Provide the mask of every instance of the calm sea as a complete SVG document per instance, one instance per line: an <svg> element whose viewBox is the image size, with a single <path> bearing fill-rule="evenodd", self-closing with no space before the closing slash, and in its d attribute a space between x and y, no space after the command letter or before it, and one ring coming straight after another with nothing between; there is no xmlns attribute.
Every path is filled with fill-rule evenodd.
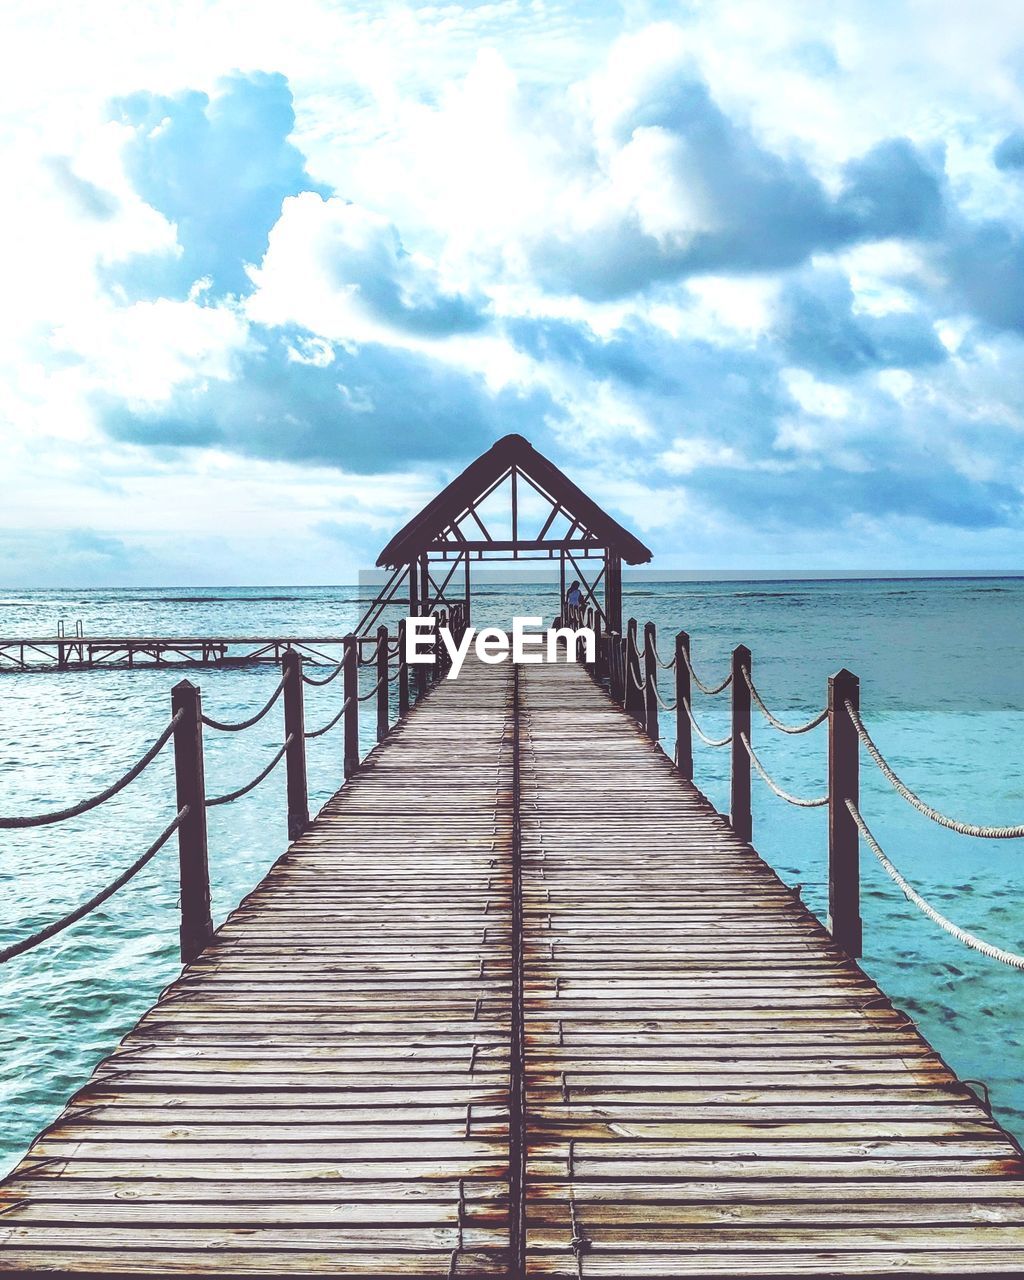
<svg viewBox="0 0 1024 1280"><path fill-rule="evenodd" d="M1024 821L1024 580L987 579L627 583L625 611L657 623L666 657L678 627L692 633L694 663L707 683L726 673L730 647L743 641L753 650L755 679L776 715L794 722L824 706L827 675L844 665L861 676L863 714L878 742L909 783L937 807L977 822L1006 824ZM127 888L62 936L0 968L0 1169L7 1169L177 972L176 858L172 842ZM999 1119L1024 1140L1024 1065L1021 1058L1024 975L968 951L919 914L864 852L864 966L962 1076L987 1081ZM138 757L168 720L173 670L0 675L0 814L16 814L63 805L100 789ZM361 611L356 587L307 589L64 591L0 592L0 635L52 635L60 618L71 633L80 618L87 634L345 634ZM90 896L146 847L173 814L171 760L166 752L140 780L101 809L60 825L0 835L0 943L36 929ZM890 857L935 905L959 924L1004 947L1024 952L1024 841L974 841L940 829L906 806L866 760L862 768L862 809ZM246 798L209 813L215 917L219 922L261 877L286 844L283 771ZM819 915L825 913L825 813L788 807L754 779L754 840L763 854ZM785 788L809 797L825 791L825 729L794 739L771 731L755 714L754 741L763 760ZM208 736L208 792L227 791L247 780L269 759L281 738L276 710L249 733ZM190 672L201 685L206 710L220 719L240 718L260 706L277 681L272 666ZM474 623L505 625L516 612L551 616L558 606L552 586L481 585L475 598ZM309 773L314 810L340 785L341 743L337 731L310 743ZM720 809L727 809L727 753L695 745L695 779ZM711 737L727 734L728 699L695 697L695 712ZM322 724L336 711L340 682L307 692L308 725ZM667 714L662 729L670 751L674 732Z"/></svg>

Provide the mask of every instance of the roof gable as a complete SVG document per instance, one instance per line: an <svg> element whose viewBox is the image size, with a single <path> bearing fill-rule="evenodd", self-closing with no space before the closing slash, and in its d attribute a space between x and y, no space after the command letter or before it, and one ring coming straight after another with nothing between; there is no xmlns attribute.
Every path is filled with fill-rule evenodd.
<svg viewBox="0 0 1024 1280"><path fill-rule="evenodd" d="M503 437L465 469L398 532L379 555L377 566L397 568L432 550L482 549L557 548L569 545L592 544L595 548L606 547L630 565L649 562L652 552L592 500L557 467L521 436L513 434ZM511 538L499 538L480 509L509 480L511 484ZM533 537L523 537L522 526L528 524L534 494L547 504L546 517ZM521 502L519 482L525 481L528 501Z"/></svg>

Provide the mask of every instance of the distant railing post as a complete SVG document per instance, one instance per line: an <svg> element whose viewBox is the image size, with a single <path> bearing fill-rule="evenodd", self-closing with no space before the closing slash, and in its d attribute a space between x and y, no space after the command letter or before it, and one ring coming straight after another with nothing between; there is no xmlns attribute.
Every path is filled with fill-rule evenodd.
<svg viewBox="0 0 1024 1280"><path fill-rule="evenodd" d="M415 695L417 700L423 697L426 692L430 668L429 664L421 661L415 664Z"/></svg>
<svg viewBox="0 0 1024 1280"><path fill-rule="evenodd" d="M398 680L398 716L400 720L408 714L410 704L409 699L409 670L405 655L406 639L406 619L401 619L398 624L397 638L399 671Z"/></svg>
<svg viewBox="0 0 1024 1280"><path fill-rule="evenodd" d="M644 630L644 675L645 679L644 700L644 723L648 737L657 742L660 738L657 693L658 667L656 655L656 629L653 622L646 622Z"/></svg>
<svg viewBox="0 0 1024 1280"><path fill-rule="evenodd" d="M595 660L592 666L592 672L597 679L601 678L605 672L605 666L603 650L604 638L602 628L602 617L600 611L595 608L593 618L593 625L595 641Z"/></svg>
<svg viewBox="0 0 1024 1280"><path fill-rule="evenodd" d="M447 610L440 610L437 615L434 637L434 659L432 671L432 678L435 683L441 680L444 669L444 662L447 651L441 638L441 629L448 626Z"/></svg>
<svg viewBox="0 0 1024 1280"><path fill-rule="evenodd" d="M637 638L637 619L629 618L627 622L625 662L625 708L640 723L643 719L643 703L642 692L638 687L638 682L641 677L641 668Z"/></svg>
<svg viewBox="0 0 1024 1280"><path fill-rule="evenodd" d="M287 820L289 841L298 839L309 825L308 798L304 720L304 703L302 674L303 658L298 652L290 649L283 654L282 661L285 738L292 737L285 753L287 781Z"/></svg>
<svg viewBox="0 0 1024 1280"><path fill-rule="evenodd" d="M344 775L346 779L354 775L359 767L359 643L355 635L349 634L344 639L343 673L345 706L343 735L344 739Z"/></svg>
<svg viewBox="0 0 1024 1280"><path fill-rule="evenodd" d="M180 953L183 964L191 963L204 949L213 933L209 874L202 730L201 691L187 679L172 688L172 714L183 713L174 730L174 752L177 806L179 811L187 805L188 811L179 824L178 835L180 877Z"/></svg>
<svg viewBox="0 0 1024 1280"><path fill-rule="evenodd" d="M616 679L616 697L624 710L627 706L629 683L626 668L626 662L628 651L628 638L620 633L616 638L615 645Z"/></svg>
<svg viewBox="0 0 1024 1280"><path fill-rule="evenodd" d="M376 668L378 685L377 692L377 742L382 741L388 734L390 727L390 717L389 702L390 696L389 673L389 635L387 627L383 625L377 629L377 664Z"/></svg>
<svg viewBox="0 0 1024 1280"><path fill-rule="evenodd" d="M676 709L676 764L681 775L687 780L692 781L693 775L692 730L687 708L691 699L691 684L689 666L690 637L686 631L679 631L675 641L675 687Z"/></svg>
<svg viewBox="0 0 1024 1280"><path fill-rule="evenodd" d="M848 670L842 669L828 680L828 726L829 858L828 883L829 928L835 942L852 958L862 955L862 923L860 915L859 862L859 831L846 802L859 806L859 741L856 729L844 705L848 702L859 712L859 679Z"/></svg>
<svg viewBox="0 0 1024 1280"><path fill-rule="evenodd" d="M751 761L742 739L750 740L751 712L749 687L742 673L744 668L751 670L751 652L746 646L739 645L732 652L732 718L730 822L735 834L748 843L752 837L751 802Z"/></svg>

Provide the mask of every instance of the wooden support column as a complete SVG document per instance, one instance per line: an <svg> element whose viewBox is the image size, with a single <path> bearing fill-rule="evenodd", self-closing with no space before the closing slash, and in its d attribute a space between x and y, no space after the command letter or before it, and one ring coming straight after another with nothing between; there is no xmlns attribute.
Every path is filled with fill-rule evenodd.
<svg viewBox="0 0 1024 1280"><path fill-rule="evenodd" d="M309 824L306 752L304 733L304 693L302 675L303 658L299 653L290 649L285 651L282 660L284 716L285 737L292 736L285 753L287 780L287 823L289 840L296 840L303 834Z"/></svg>
<svg viewBox="0 0 1024 1280"><path fill-rule="evenodd" d="M354 635L350 634L344 638L343 676L346 707L343 719L344 757L344 775L347 780L356 773L360 764L359 743L359 657L358 641Z"/></svg>
<svg viewBox="0 0 1024 1280"><path fill-rule="evenodd" d="M418 572L415 562L411 562L408 567L409 593L409 616L415 617L419 615Z"/></svg>
<svg viewBox="0 0 1024 1280"><path fill-rule="evenodd" d="M431 598L429 567L429 559L427 554L422 554L419 559L420 585L419 597L420 603L420 613L423 617L430 612Z"/></svg>
<svg viewBox="0 0 1024 1280"><path fill-rule="evenodd" d="M659 724L657 692L658 666L656 655L656 629L653 622L646 622L644 630L644 676L645 680L644 699L644 724L648 736L656 743L659 739Z"/></svg>
<svg viewBox="0 0 1024 1280"><path fill-rule="evenodd" d="M689 667L690 638L687 632L681 631L676 634L675 646L676 749L676 765L681 775L687 780L693 779L692 729L686 705L691 704L691 683Z"/></svg>
<svg viewBox="0 0 1024 1280"><path fill-rule="evenodd" d="M389 656L388 652L389 636L387 627L382 625L377 630L377 661L376 670L378 686L376 703L377 707L377 725L376 734L378 743L388 735L390 727L390 714L389 703L390 695L389 672Z"/></svg>
<svg viewBox="0 0 1024 1280"><path fill-rule="evenodd" d="M399 721L408 714L410 704L409 689L409 669L406 659L406 619L401 619L398 625L398 659L399 665L398 688L398 715Z"/></svg>
<svg viewBox="0 0 1024 1280"><path fill-rule="evenodd" d="M847 701L859 712L859 679L848 670L842 669L828 680L828 731L829 849L828 882L829 928L836 943L850 956L856 958L862 954L862 923L860 915L859 859L859 831L846 802L859 806L859 738L845 705Z"/></svg>
<svg viewBox="0 0 1024 1280"><path fill-rule="evenodd" d="M177 808L189 807L178 828L180 884L180 951L182 963L188 964L197 958L209 941L213 933L209 874L202 727L201 690L186 679L173 687L171 699L172 714L183 713L174 731L174 752Z"/></svg>
<svg viewBox="0 0 1024 1280"><path fill-rule="evenodd" d="M609 550L607 554L606 567L606 605L605 612L608 631L622 632L621 558Z"/></svg>
<svg viewBox="0 0 1024 1280"><path fill-rule="evenodd" d="M742 734L750 741L751 713L749 688L742 674L742 668L751 669L751 652L746 646L740 645L732 651L732 722L730 823L735 833L748 843L752 837L751 796L751 760L742 740Z"/></svg>
<svg viewBox="0 0 1024 1280"><path fill-rule="evenodd" d="M467 550L464 554L465 576L465 598L463 623L466 627L471 623L471 573L470 552Z"/></svg>

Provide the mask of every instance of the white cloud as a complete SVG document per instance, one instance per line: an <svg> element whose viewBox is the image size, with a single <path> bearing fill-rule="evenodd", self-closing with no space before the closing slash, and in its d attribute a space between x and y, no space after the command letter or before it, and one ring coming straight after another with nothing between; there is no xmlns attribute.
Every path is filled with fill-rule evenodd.
<svg viewBox="0 0 1024 1280"><path fill-rule="evenodd" d="M11 526L126 527L153 548L172 523L195 539L214 538L222 510L236 549L268 532L324 549L319 522L354 528L400 518L444 477L426 464L401 482L237 457L210 443L176 454L111 440L96 417L97 397L115 396L133 406L171 404L181 388L229 387L271 332L282 332L284 378L338 374L339 399L371 429L382 391L354 360L361 348L399 349L479 382L487 393L536 392L536 429L571 459L592 461L595 487L670 546L684 512L721 540L731 535L715 514L723 496L699 490L703 472L786 475L831 464L850 473L890 465L920 490L928 458L940 460L948 486L1018 485L1024 397L1020 337L994 333L969 312L933 242L886 239L820 251L804 269L848 277L852 321L915 317L954 359L876 369L868 339L889 329L849 323L834 340L863 343L847 370L834 350L822 378L778 350L779 296L789 268L723 266L594 302L538 272L538 245L568 254L590 233L635 229L674 251L759 215L742 202L777 173L801 174L833 200L843 164L887 138L908 137L948 177L957 219L999 218L1020 229L1024 184L993 167L989 152L1024 107L1019 71L1024 15L1001 1L818 5L792 0L690 6L677 22L649 24L636 9L508 1L473 7L354 4L220 0L195 6L187 21L155 0L74 8L51 0L19 15L0 54L0 137L9 197L0 206L6 304L0 311L0 463L13 496L1 520ZM333 199L308 191L284 199L248 299L229 302L209 275L174 297L128 295L111 283L120 265L178 253L189 230L141 199L122 162L129 130L104 118L110 96L206 90L236 68L283 73L295 95L295 142ZM710 172L700 119L670 130L658 118L666 92L684 76L703 83L757 183ZM194 494L185 512L171 513L168 480ZM275 503L298 513L291 535L275 519ZM523 335L544 320L552 323L546 346ZM625 269L627 238L607 242ZM984 494L963 519L983 520ZM662 471L687 482L660 488ZM373 487L373 520L360 503ZM436 414L453 411L440 392Z"/></svg>
<svg viewBox="0 0 1024 1280"><path fill-rule="evenodd" d="M269 325L297 324L334 341L401 341L403 336L443 337L477 327L480 322L473 303L446 284L437 265L423 253L407 251L396 228L386 217L336 196L327 200L309 192L285 199L281 215L270 234L268 249L261 265L248 271L257 288L245 305L250 318Z"/></svg>

